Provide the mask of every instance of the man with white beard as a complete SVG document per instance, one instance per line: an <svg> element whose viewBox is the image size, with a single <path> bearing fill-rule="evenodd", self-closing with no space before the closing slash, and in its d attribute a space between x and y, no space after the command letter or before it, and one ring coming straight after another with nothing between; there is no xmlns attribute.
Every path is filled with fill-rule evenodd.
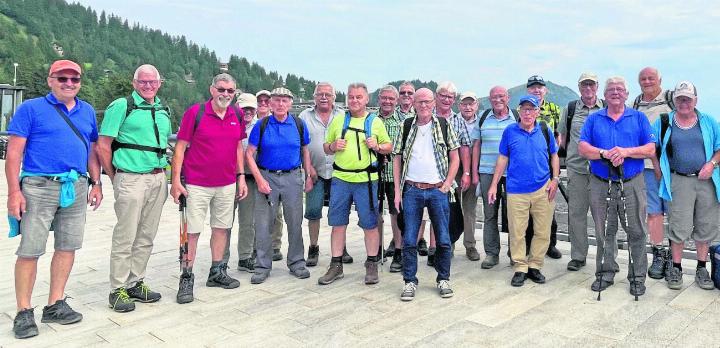
<svg viewBox="0 0 720 348"><path fill-rule="evenodd" d="M246 135L242 120L242 112L234 107L230 107L235 95L236 83L233 77L225 72L214 77L209 89L212 99L207 102L193 105L184 113L177 136L177 142L172 162L172 181L171 194L177 204L182 196L187 197L188 237L187 263L189 270L181 275L177 297L177 303L186 303L194 301L193 292L194 276L192 272L199 236L203 229L207 211L210 210L210 225L212 232L210 242L212 261L206 286L211 287L236 288L240 285L239 281L227 275L227 264L222 261L226 243L228 242L227 231L233 224L234 204L235 198L243 199L247 194L244 169L244 149L241 141ZM185 181L181 183L181 173Z"/></svg>

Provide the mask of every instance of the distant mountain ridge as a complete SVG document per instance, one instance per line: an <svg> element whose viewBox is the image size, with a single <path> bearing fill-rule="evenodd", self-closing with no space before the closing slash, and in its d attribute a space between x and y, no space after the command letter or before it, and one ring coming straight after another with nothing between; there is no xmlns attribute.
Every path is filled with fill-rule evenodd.
<svg viewBox="0 0 720 348"><path fill-rule="evenodd" d="M568 87L556 84L546 80L546 86L548 90L545 100L552 102L563 108L567 106L568 102L579 99L580 97L575 91ZM508 90L510 97L509 105L513 108L516 107L521 97L528 94L526 86L524 82L523 84L513 87ZM485 109L490 108L489 97L482 97L480 100L482 104L480 109Z"/></svg>

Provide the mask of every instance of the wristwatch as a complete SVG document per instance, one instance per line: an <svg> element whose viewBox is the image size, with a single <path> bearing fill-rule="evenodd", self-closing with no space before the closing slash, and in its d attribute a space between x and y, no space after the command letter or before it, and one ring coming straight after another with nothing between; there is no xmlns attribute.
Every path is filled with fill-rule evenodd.
<svg viewBox="0 0 720 348"><path fill-rule="evenodd" d="M88 177L88 184L92 186L101 186L102 184L103 183L99 180L93 180L92 178Z"/></svg>
<svg viewBox="0 0 720 348"><path fill-rule="evenodd" d="M720 163L714 160L709 161L712 163L713 167L713 168L717 168Z"/></svg>
<svg viewBox="0 0 720 348"><path fill-rule="evenodd" d="M604 158L604 156L605 150L601 149L599 151L600 158Z"/></svg>
<svg viewBox="0 0 720 348"><path fill-rule="evenodd" d="M468 176L470 176L470 172L464 172L463 175Z"/></svg>

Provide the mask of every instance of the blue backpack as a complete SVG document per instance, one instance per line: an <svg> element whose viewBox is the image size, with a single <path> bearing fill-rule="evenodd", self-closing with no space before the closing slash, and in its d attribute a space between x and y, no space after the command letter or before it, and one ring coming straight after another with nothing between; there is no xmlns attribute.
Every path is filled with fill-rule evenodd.
<svg viewBox="0 0 720 348"><path fill-rule="evenodd" d="M711 274L711 278L716 288L720 290L720 244L717 244L710 247Z"/></svg>

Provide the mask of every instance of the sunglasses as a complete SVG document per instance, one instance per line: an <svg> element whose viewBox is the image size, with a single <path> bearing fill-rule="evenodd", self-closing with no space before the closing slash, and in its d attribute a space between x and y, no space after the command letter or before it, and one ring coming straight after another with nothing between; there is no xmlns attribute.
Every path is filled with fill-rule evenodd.
<svg viewBox="0 0 720 348"><path fill-rule="evenodd" d="M234 94L236 90L231 88L227 89L225 88L221 88L215 87L215 88L219 93L223 93L227 92L229 94Z"/></svg>
<svg viewBox="0 0 720 348"><path fill-rule="evenodd" d="M49 78L55 78L58 82L62 83L66 83L69 79L73 84L78 84L81 82L81 78L79 77L63 77L65 76L59 77L52 76Z"/></svg>
<svg viewBox="0 0 720 348"><path fill-rule="evenodd" d="M402 95L412 96L415 93L411 91L400 91L399 94Z"/></svg>

